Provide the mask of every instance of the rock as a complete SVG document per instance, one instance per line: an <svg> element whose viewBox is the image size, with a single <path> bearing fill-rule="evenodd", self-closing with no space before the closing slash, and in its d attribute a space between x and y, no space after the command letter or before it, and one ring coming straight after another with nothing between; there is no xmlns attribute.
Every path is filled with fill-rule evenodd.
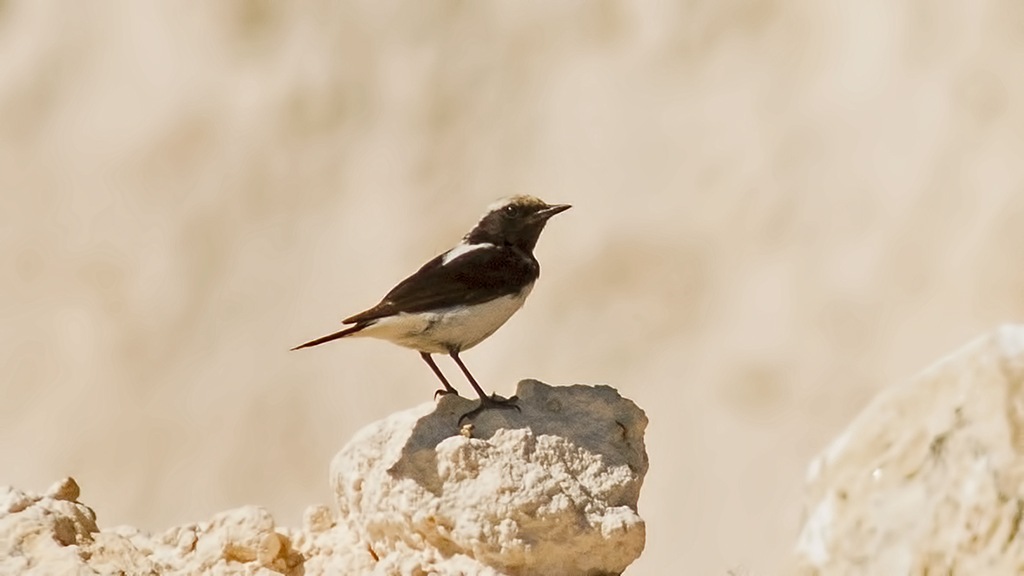
<svg viewBox="0 0 1024 576"><path fill-rule="evenodd" d="M93 543L95 533L99 532L95 515L91 509L75 501L66 499L74 492L66 488L68 481L74 485L74 480L68 479L55 485L46 496L22 492L9 487L0 487L0 574L63 574L92 573L84 569L84 561L89 554L84 550Z"/></svg>
<svg viewBox="0 0 1024 576"><path fill-rule="evenodd" d="M335 457L331 474L342 515L337 519L325 505L308 508L301 529L278 528L267 510L251 505L217 514L209 521L179 526L154 536L127 525L99 530L93 510L78 501L80 489L71 477L56 483L42 496L0 486L0 575L113 574L149 575L286 576L398 574L480 575L527 574L619 574L643 550L645 533L635 507L648 462L642 438L647 421L642 411L611 388L579 386L553 388L532 380L519 383L520 410L486 410L470 425L459 428L458 418L477 403L451 396L393 416L366 428Z"/></svg>
<svg viewBox="0 0 1024 576"><path fill-rule="evenodd" d="M458 418L477 403L454 395L395 415L365 428L335 457L330 470L342 521L377 561L378 572L389 573L492 574L618 574L644 550L645 526L635 508L648 463L643 440L647 420L642 410L608 386L553 387L527 379L518 385L518 410L488 410L477 416L471 426L459 429Z"/></svg>
<svg viewBox="0 0 1024 576"><path fill-rule="evenodd" d="M377 562L366 545L358 540L344 525L333 525L329 530L312 532L304 530L284 529L283 533L290 541L293 548L305 560L300 569L293 570L290 576L309 576L341 574L354 576L376 574L387 574L387 572L374 572Z"/></svg>
<svg viewBox="0 0 1024 576"><path fill-rule="evenodd" d="M256 506L247 506L218 514L210 521L191 527L173 529L164 535L163 541L179 550L186 550L185 557L193 557L188 569L198 572L210 571L218 564L228 565L232 563L247 564L284 573L291 567L286 553L288 547L282 536L275 531L274 521L269 512ZM187 553L191 546L193 553Z"/></svg>
<svg viewBox="0 0 1024 576"><path fill-rule="evenodd" d="M303 518L303 527L307 533L319 533L327 531L335 525L335 522L332 514L330 508L324 505L309 506L304 513Z"/></svg>
<svg viewBox="0 0 1024 576"><path fill-rule="evenodd" d="M217 514L210 521L176 527L154 536L131 527L124 526L98 531L92 510L82 504L58 499L72 494L66 488L73 480L67 479L42 496L26 493L7 487L0 487L0 574L83 574L184 575L207 574L222 576L284 574L292 576L339 573L368 573L372 571L372 563L363 572L352 572L349 567L360 567L359 559L370 554L352 549L353 538L341 528L323 522L324 507L314 507L320 517L314 524L318 531L277 530L268 511L258 507L248 506ZM304 555L292 546L295 538L308 554ZM330 557L313 559L312 554L323 554Z"/></svg>
<svg viewBox="0 0 1024 576"><path fill-rule="evenodd" d="M127 574L143 576L156 576L160 574L175 574L169 567L178 565L178 561L162 562L152 554L154 546L149 542L149 536L130 528L124 527L112 530L104 530L94 535L93 543L84 551L83 562L87 567L101 574Z"/></svg>
<svg viewBox="0 0 1024 576"><path fill-rule="evenodd" d="M77 501L80 494L80 489L76 481L72 477L67 477L62 480L55 483L48 489L46 496L53 499L73 502Z"/></svg>
<svg viewBox="0 0 1024 576"><path fill-rule="evenodd" d="M883 391L810 467L805 518L796 549L797 573L812 575L1014 575L1024 572L1024 430L1024 326L1006 326L977 340L928 369L908 383Z"/></svg>

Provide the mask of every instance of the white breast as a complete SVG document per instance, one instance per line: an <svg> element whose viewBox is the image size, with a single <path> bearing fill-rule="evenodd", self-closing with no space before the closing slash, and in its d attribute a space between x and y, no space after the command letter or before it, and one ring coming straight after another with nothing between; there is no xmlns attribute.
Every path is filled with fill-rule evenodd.
<svg viewBox="0 0 1024 576"><path fill-rule="evenodd" d="M499 298L480 304L419 313L402 313L395 316L380 319L376 323L353 335L379 338L410 348L429 353L448 353L453 349L457 351L466 350L478 344L496 331L521 307L534 285L530 284L517 294Z"/></svg>

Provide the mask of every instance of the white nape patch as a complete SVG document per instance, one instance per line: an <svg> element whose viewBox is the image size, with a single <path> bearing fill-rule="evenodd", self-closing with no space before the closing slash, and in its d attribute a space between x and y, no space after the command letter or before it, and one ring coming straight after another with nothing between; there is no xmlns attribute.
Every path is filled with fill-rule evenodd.
<svg viewBox="0 0 1024 576"><path fill-rule="evenodd" d="M378 319L366 328L351 335L378 338L423 352L445 354L453 350L466 350L486 339L505 323L520 308L534 285L530 284L518 293L471 306L459 306L427 312L413 313L403 313Z"/></svg>
<svg viewBox="0 0 1024 576"><path fill-rule="evenodd" d="M484 213L484 216L492 212L500 210L506 206L512 204L516 200L517 196L508 196L500 198L493 202L489 205Z"/></svg>
<svg viewBox="0 0 1024 576"><path fill-rule="evenodd" d="M488 247L493 249L494 245L490 243L483 243L471 244L461 243L446 253L445 253L441 261L442 266L446 265L461 256L475 250Z"/></svg>

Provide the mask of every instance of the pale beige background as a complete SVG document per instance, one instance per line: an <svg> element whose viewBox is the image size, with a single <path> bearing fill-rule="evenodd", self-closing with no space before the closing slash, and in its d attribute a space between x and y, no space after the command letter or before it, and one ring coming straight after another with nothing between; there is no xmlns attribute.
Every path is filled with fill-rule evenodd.
<svg viewBox="0 0 1024 576"><path fill-rule="evenodd" d="M522 313L464 359L488 388L508 395L523 376L555 383L610 383L648 410L651 468L639 508L648 521L648 548L629 574L775 574L784 566L799 522L801 481L807 463L882 386L910 374L983 330L1024 316L1024 5L1017 0L578 2L64 2L9 0L0 5L0 482L38 491L67 473L77 478L104 527L126 522L157 530L250 502L268 505L281 523L296 525L306 504L328 501L327 461L360 426L430 398L437 384L415 353L371 340L350 341L296 354L287 348L336 328L341 318L372 304L400 278L459 239L493 198L522 191L577 207L552 221L538 247L543 276Z"/></svg>

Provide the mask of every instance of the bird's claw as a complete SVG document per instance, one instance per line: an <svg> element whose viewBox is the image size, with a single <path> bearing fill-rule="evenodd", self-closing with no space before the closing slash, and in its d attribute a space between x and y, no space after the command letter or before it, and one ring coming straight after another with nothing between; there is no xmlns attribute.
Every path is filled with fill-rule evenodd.
<svg viewBox="0 0 1024 576"><path fill-rule="evenodd" d="M458 390L453 389L442 389L435 390L434 397L436 401L439 397L453 394L459 396Z"/></svg>
<svg viewBox="0 0 1024 576"><path fill-rule="evenodd" d="M515 396L504 399L493 394L489 397L481 397L480 404L478 407L464 414L459 418L458 423L461 426L464 420L471 419L487 409L514 409L521 413L520 407L515 404L519 399Z"/></svg>

